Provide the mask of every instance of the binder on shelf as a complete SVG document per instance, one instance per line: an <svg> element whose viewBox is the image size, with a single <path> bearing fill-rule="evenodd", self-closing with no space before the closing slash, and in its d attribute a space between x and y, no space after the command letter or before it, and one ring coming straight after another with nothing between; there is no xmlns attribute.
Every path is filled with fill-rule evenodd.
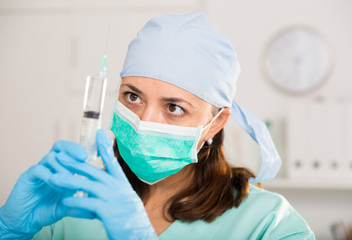
<svg viewBox="0 0 352 240"><path fill-rule="evenodd" d="M327 152L326 157L327 155L326 164L325 162L326 170L326 177L330 179L340 179L344 176L342 175L343 167L344 157L346 157L346 152L344 155L344 135L345 135L343 127L344 127L343 122L343 114L347 104L341 102L331 101L327 103L327 109L326 113L327 121L326 142L327 144L326 148Z"/></svg>
<svg viewBox="0 0 352 240"><path fill-rule="evenodd" d="M344 158L343 165L343 173L344 178L350 181L352 181L352 102L349 102L346 107L345 116L344 127L343 125L345 135L344 136L344 147L346 154Z"/></svg>
<svg viewBox="0 0 352 240"><path fill-rule="evenodd" d="M287 152L287 175L290 180L318 182L316 181L326 182L333 181L337 182L352 181L352 102L335 101L335 100L313 101L296 101L289 105L287 124L287 144L286 148Z"/></svg>
<svg viewBox="0 0 352 240"><path fill-rule="evenodd" d="M288 109L287 134L287 154L286 171L289 179L299 179L307 176L308 165L306 160L307 158L306 154L307 152L307 139L305 135L306 127L306 120L304 116L306 116L308 112L307 110L301 102L295 102L290 105Z"/></svg>
<svg viewBox="0 0 352 240"><path fill-rule="evenodd" d="M306 178L315 179L319 179L324 177L327 173L328 168L327 163L327 153L326 148L327 146L326 131L323 130L327 128L326 115L326 106L324 102L318 101L307 103L304 107L308 109L306 120L306 132L305 136L307 139L307 159L306 159L308 166L303 170L308 171L304 174L308 177Z"/></svg>

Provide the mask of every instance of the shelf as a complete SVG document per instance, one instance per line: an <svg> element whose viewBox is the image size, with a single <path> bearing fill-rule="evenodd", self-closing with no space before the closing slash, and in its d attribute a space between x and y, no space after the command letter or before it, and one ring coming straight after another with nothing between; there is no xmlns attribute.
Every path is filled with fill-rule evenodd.
<svg viewBox="0 0 352 240"><path fill-rule="evenodd" d="M316 180L308 179L304 181L296 179L275 179L270 182L262 184L264 188L269 189L302 189L333 190L352 190L352 179L347 180Z"/></svg>

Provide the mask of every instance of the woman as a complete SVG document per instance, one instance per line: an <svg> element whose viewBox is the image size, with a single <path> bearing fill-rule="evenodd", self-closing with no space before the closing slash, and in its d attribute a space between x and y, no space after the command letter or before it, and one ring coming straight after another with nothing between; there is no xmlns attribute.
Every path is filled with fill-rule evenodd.
<svg viewBox="0 0 352 240"><path fill-rule="evenodd" d="M114 142L110 141L103 130L97 132L98 153L102 158L107 171L98 169L84 162L86 153L79 145L71 142L58 141L47 155L37 164L21 175L6 203L0 210L0 238L69 239L267 239L314 239L314 235L307 224L282 196L261 189L249 184L273 179L280 166L280 160L265 125L233 100L236 89L236 83L240 70L236 55L231 45L210 23L203 13L197 12L183 15L162 15L151 19L143 28L129 46L123 70L120 75L122 79L110 126L116 138ZM256 178L248 169L230 167L223 153L223 128L231 115L258 143L262 152L262 165ZM73 193L80 190L87 192L89 197L80 198L73 197ZM74 173L87 177L79 179Z"/></svg>

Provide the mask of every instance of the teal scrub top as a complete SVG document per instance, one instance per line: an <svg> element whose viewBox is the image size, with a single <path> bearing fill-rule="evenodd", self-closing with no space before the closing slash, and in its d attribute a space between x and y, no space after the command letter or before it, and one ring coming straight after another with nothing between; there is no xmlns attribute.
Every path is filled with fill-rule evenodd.
<svg viewBox="0 0 352 240"><path fill-rule="evenodd" d="M241 239L300 239L315 239L314 234L306 222L288 202L284 197L279 194L270 192L250 185L250 191L247 198L242 202L238 208L233 207L225 212L210 223L200 220L189 222L185 222L178 220L174 221L159 237L160 240L199 239ZM91 220L67 217L52 225L45 227L35 235L33 239L105 239L109 239L103 225L98 219Z"/></svg>

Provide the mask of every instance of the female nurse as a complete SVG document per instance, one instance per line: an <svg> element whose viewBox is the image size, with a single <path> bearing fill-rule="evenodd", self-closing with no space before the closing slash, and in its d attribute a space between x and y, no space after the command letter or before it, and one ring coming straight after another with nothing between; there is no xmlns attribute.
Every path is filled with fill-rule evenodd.
<svg viewBox="0 0 352 240"><path fill-rule="evenodd" d="M264 124L248 111L233 100L236 90L236 84L240 69L236 54L230 43L211 24L204 13L196 12L183 15L162 15L152 18L138 33L137 37L130 43L124 66L120 75L122 79L109 126L116 138L111 141L102 129L97 132L98 153L105 164L106 172L84 162L87 156L80 145L66 141L58 141L43 159L20 176L5 205L0 208L0 239L154 239L314 239L314 235L305 221L281 195L258 188L253 183L271 180L279 169L281 161ZM262 155L262 165L256 177L246 168L231 167L225 157L223 147L224 127L230 116L259 144ZM85 191L89 196L80 198L72 196L77 191ZM75 173L85 176L85 178L77 177Z"/></svg>

